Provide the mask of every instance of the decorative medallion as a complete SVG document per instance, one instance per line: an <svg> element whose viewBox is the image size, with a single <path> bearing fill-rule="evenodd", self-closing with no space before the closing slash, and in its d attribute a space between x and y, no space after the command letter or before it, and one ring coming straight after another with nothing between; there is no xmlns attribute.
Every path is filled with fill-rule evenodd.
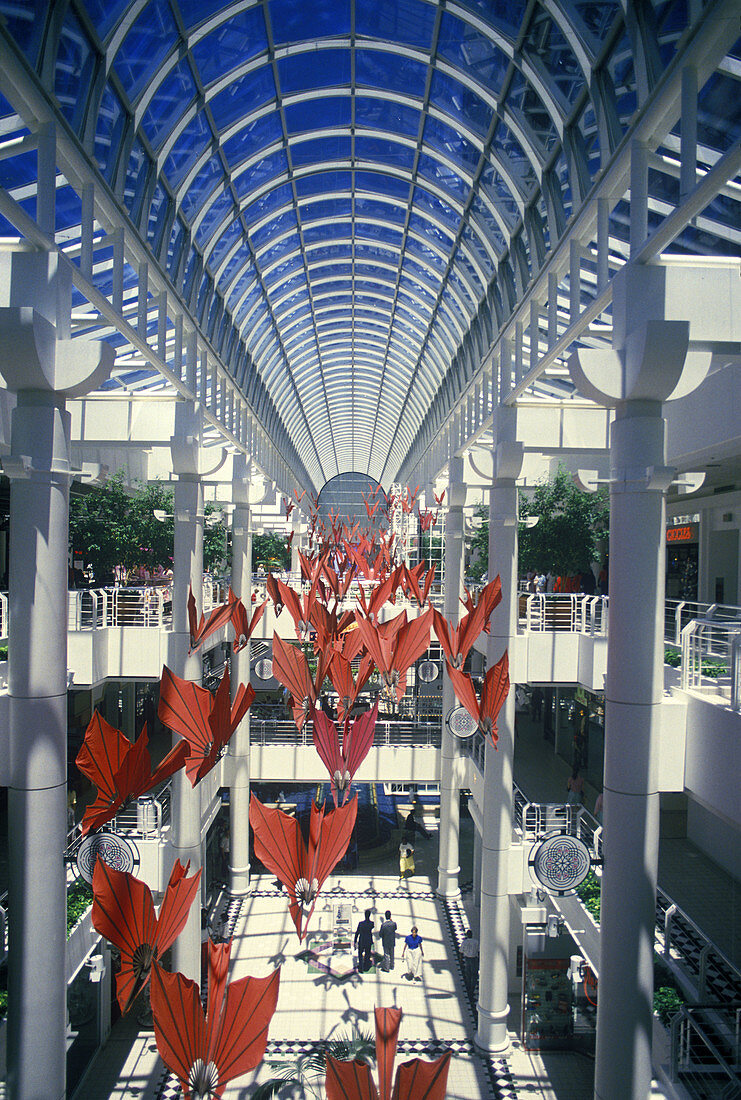
<svg viewBox="0 0 741 1100"><path fill-rule="evenodd" d="M256 662L254 667L255 675L260 679L264 681L270 680L273 676L273 661L269 658L261 658Z"/></svg>
<svg viewBox="0 0 741 1100"><path fill-rule="evenodd" d="M528 861L532 878L549 893L558 896L563 896L574 893L577 887L584 881L592 866L592 856L589 849L580 838L564 832L553 832L548 834L531 849Z"/></svg>
<svg viewBox="0 0 741 1100"><path fill-rule="evenodd" d="M450 732L460 739L467 739L473 737L478 727L476 720L470 714L466 708L462 706L458 706L449 712L447 719L447 724Z"/></svg>
<svg viewBox="0 0 741 1100"><path fill-rule="evenodd" d="M423 660L418 667L418 676L421 681L427 683L433 682L439 676L439 668L438 663L430 660Z"/></svg>
<svg viewBox="0 0 741 1100"><path fill-rule="evenodd" d="M88 835L82 842L76 854L77 873L91 885L96 860L99 858L109 866L119 871L133 874L139 868L140 856L137 847L130 841L116 834L108 832L96 832Z"/></svg>

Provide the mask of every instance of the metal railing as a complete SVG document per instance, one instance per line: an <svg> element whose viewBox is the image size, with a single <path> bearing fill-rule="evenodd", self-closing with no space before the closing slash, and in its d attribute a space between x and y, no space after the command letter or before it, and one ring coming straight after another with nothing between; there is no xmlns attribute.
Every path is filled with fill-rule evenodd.
<svg viewBox="0 0 741 1100"><path fill-rule="evenodd" d="M741 711L741 692L739 686L741 679L741 669L738 662L741 657L741 622L725 622L706 617L702 619L693 619L684 626L681 633L681 685L683 690L699 690L714 682L718 691L729 700L734 710Z"/></svg>
<svg viewBox="0 0 741 1100"><path fill-rule="evenodd" d="M518 612L519 624L524 630L533 632L556 631L585 634L592 636L603 636L607 635L609 597L599 596L579 594L543 593L521 593L518 598Z"/></svg>
<svg viewBox="0 0 741 1100"><path fill-rule="evenodd" d="M681 645L682 630L693 620L698 619L719 623L734 624L741 629L741 607L716 603L711 604L694 601L667 599L665 603L665 640L677 646Z"/></svg>
<svg viewBox="0 0 741 1100"><path fill-rule="evenodd" d="M688 915L659 887L656 900L656 947L667 963L686 983L698 1000L725 999L741 1000L741 975L734 965L707 937Z"/></svg>
<svg viewBox="0 0 741 1100"><path fill-rule="evenodd" d="M682 1087L688 1096L704 1100L738 1100L741 1096L740 1058L741 1002L682 1006L671 1022L671 1053L670 1074L672 1082Z"/></svg>
<svg viewBox="0 0 741 1100"><path fill-rule="evenodd" d="M375 728L374 747L399 746L431 747L439 748L441 743L441 731L440 722L390 721L377 720ZM266 746L282 744L297 746L314 747L310 724L306 723L300 732L292 721L274 719L262 719L250 716L250 740L252 744Z"/></svg>

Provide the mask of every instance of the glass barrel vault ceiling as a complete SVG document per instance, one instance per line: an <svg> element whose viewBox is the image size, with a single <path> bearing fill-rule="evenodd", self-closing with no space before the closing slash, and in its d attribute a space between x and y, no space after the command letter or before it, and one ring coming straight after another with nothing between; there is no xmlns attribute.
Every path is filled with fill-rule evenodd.
<svg viewBox="0 0 741 1100"><path fill-rule="evenodd" d="M388 485L405 456L486 295L505 312L534 275L631 123L642 87L656 81L679 47L691 16L685 0L630 5L627 18L618 0L573 0L550 4L512 0L348 0L308 3L284 0L222 4L212 0L79 0L46 4L0 2L5 28L207 334L232 324L249 352L254 387L262 384L317 488L342 471L360 470ZM699 145L720 152L739 136L738 60L717 76L698 121ZM609 230L618 250L628 234L629 208L614 213ZM738 243L706 232L698 250L737 250ZM671 204L675 178L655 172L661 202ZM118 376L133 386L154 382L146 371ZM567 396L570 384L561 377L542 392ZM729 222L731 195L718 219Z"/></svg>

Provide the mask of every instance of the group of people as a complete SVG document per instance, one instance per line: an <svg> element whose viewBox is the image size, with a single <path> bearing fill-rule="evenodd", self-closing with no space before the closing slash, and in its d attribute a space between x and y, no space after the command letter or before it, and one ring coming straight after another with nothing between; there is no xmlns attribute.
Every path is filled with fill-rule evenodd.
<svg viewBox="0 0 741 1100"><path fill-rule="evenodd" d="M398 925L392 918L390 910L385 911L384 920L375 934L371 908L367 908L356 929L354 942L358 955L358 970L361 974L369 971L373 964L373 938L379 940L383 955L381 970L386 973L393 972L395 963L395 952ZM401 960L406 962L406 978L410 981L422 982L423 941L417 926L412 926L410 933L404 937ZM478 970L479 942L468 929L460 947L465 982L470 991L474 991Z"/></svg>
<svg viewBox="0 0 741 1100"><path fill-rule="evenodd" d="M525 581L525 588L528 593L570 593L590 595L598 594L603 595L608 595L608 571L606 565L601 568L597 577L591 567L587 566L579 573L563 575L558 575L550 571L546 573L535 570L528 571Z"/></svg>

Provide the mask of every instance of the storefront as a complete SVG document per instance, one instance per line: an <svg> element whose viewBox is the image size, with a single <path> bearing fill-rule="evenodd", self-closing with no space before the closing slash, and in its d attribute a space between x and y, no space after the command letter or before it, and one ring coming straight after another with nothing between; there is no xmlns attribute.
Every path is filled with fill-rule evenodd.
<svg viewBox="0 0 741 1100"><path fill-rule="evenodd" d="M698 597L699 525L697 522L672 523L666 530L666 599L696 601Z"/></svg>

